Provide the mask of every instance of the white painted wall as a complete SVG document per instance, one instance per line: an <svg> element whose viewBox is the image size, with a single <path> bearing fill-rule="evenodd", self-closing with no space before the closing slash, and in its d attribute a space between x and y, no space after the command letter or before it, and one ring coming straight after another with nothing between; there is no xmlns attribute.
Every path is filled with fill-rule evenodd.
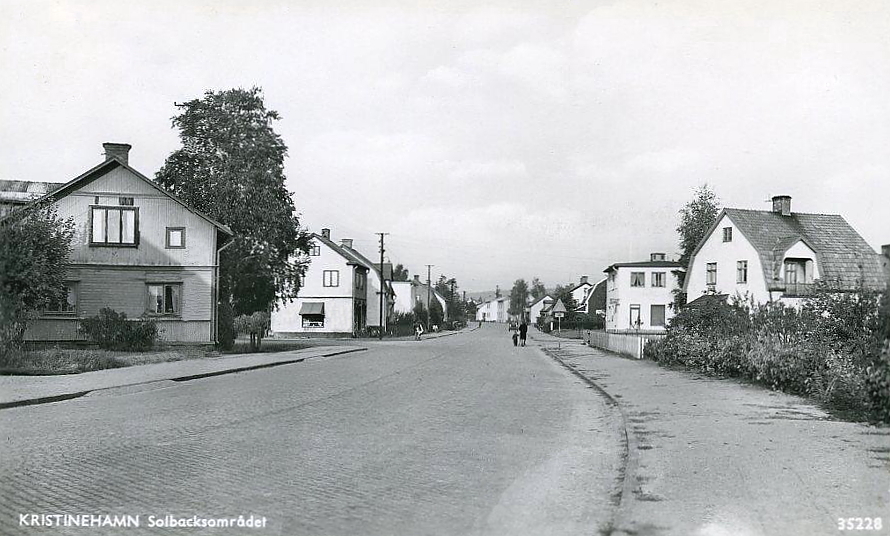
<svg viewBox="0 0 890 536"><path fill-rule="evenodd" d="M718 293L724 293L730 296L752 297L757 304L769 301L770 297L763 274L763 270L759 255L755 249L735 226L727 215L723 215L714 232L706 238L703 246L691 261L687 275L687 303L708 292L707 277L707 263L717 262L717 280L714 290ZM737 283L737 261L748 260L748 282L744 284ZM733 237L731 242L722 242L723 227L733 227Z"/></svg>
<svg viewBox="0 0 890 536"><path fill-rule="evenodd" d="M393 281L392 286L395 293L394 312L399 313L409 313L413 311L412 284L410 281Z"/></svg>
<svg viewBox="0 0 890 536"><path fill-rule="evenodd" d="M535 323L538 318L541 314L542 309L545 307L545 302L553 299L548 295L530 307L530 322Z"/></svg>
<svg viewBox="0 0 890 536"><path fill-rule="evenodd" d="M607 281L606 315L606 330L611 331L619 331L632 330L630 314L632 305L640 305L640 331L663 331L665 326L652 326L651 319L651 305L665 305L665 322L668 323L674 314L670 305L674 300L673 290L679 287L676 276L671 272L676 268L666 267L618 267L613 272L615 276ZM645 279L645 287L631 287L631 272L643 272ZM665 287L652 287L653 278L652 273L665 273Z"/></svg>

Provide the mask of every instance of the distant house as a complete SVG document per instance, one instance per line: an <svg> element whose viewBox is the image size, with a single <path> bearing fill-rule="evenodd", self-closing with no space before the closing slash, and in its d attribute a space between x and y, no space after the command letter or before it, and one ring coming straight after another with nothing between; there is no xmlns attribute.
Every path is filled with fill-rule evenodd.
<svg viewBox="0 0 890 536"><path fill-rule="evenodd" d="M312 234L309 256L309 264L303 277L297 299L280 304L271 314L271 329L276 338L302 337L331 337L354 336L368 326L368 278L372 268L351 252L351 248L341 246L331 240L330 229L324 228L320 234Z"/></svg>
<svg viewBox="0 0 890 536"><path fill-rule="evenodd" d="M12 211L22 207L34 200L41 197L62 186L65 183L23 181L21 180L0 180L0 219Z"/></svg>
<svg viewBox="0 0 890 536"><path fill-rule="evenodd" d="M509 318L507 311L509 307L509 298L505 297L498 297L479 304L477 308L476 317L476 321L497 322L507 322Z"/></svg>
<svg viewBox="0 0 890 536"><path fill-rule="evenodd" d="M572 297L576 304L576 308L575 311L584 313L588 313L587 302L587 297L593 286L588 280L588 276L580 276L580 283L571 289L570 294L571 292Z"/></svg>
<svg viewBox="0 0 890 536"><path fill-rule="evenodd" d="M840 292L861 288L884 289L887 283L881 264L881 258L841 216L792 212L790 196L775 196L772 211L725 208L692 254L684 288L689 303L706 294L738 295L760 303L779 300L794 304L812 291L814 282L821 280Z"/></svg>
<svg viewBox="0 0 890 536"><path fill-rule="evenodd" d="M554 304L555 300L549 295L545 295L531 303L528 309L528 315L530 323L538 323L538 321L542 316L543 312Z"/></svg>
<svg viewBox="0 0 890 536"><path fill-rule="evenodd" d="M398 313L411 313L418 304L427 309L427 300L435 299L442 308L444 318L448 320L449 316L448 306L446 298L434 288L420 281L419 275L414 275L413 279L409 281L404 281L392 282L395 294L394 305L394 311Z"/></svg>
<svg viewBox="0 0 890 536"><path fill-rule="evenodd" d="M607 268L605 319L606 330L612 332L659 332L664 330L673 313L674 292L679 288L678 274L682 269L682 264L667 260L663 253L652 253L649 261L615 263Z"/></svg>
<svg viewBox="0 0 890 536"><path fill-rule="evenodd" d="M104 143L105 161L40 198L40 202L51 202L61 218L72 218L76 227L66 277L67 299L42 312L37 320L30 324L25 334L26 340L49 341L82 340L78 330L80 319L97 314L101 308L111 308L132 318L149 317L158 320L162 340L187 343L214 343L217 339L217 317L219 250L230 241L232 233L228 228L189 206L128 165L129 144Z"/></svg>
<svg viewBox="0 0 890 536"><path fill-rule="evenodd" d="M606 310L606 302L607 284L608 278L603 278L594 285L587 294L583 305L583 309L579 306L579 311L585 312L592 317L597 315L601 318L605 318Z"/></svg>

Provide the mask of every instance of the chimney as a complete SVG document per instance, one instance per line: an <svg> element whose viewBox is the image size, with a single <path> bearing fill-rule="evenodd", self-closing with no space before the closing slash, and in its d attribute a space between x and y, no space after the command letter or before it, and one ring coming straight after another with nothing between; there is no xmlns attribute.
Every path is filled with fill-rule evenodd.
<svg viewBox="0 0 890 536"><path fill-rule="evenodd" d="M353 239L349 239L343 238L345 239L341 239L341 246L347 248L352 249L353 241Z"/></svg>
<svg viewBox="0 0 890 536"><path fill-rule="evenodd" d="M321 234L323 238L330 240L330 232L331 232L329 228L324 228L321 230Z"/></svg>
<svg viewBox="0 0 890 536"><path fill-rule="evenodd" d="M772 197L772 212L779 213L783 216L791 216L791 196L783 195Z"/></svg>
<svg viewBox="0 0 890 536"><path fill-rule="evenodd" d="M890 259L890 244L886 244L881 247L882 255L887 258Z"/></svg>
<svg viewBox="0 0 890 536"><path fill-rule="evenodd" d="M102 144L105 151L106 162L107 161L115 157L124 164L128 166L128 155L131 145L123 143L115 143L107 142Z"/></svg>
<svg viewBox="0 0 890 536"><path fill-rule="evenodd" d="M665 261L666 259L666 254L664 253L651 253L650 256L650 261Z"/></svg>
<svg viewBox="0 0 890 536"><path fill-rule="evenodd" d="M582 276L580 276L580 284L583 285L588 283L588 276L584 275Z"/></svg>

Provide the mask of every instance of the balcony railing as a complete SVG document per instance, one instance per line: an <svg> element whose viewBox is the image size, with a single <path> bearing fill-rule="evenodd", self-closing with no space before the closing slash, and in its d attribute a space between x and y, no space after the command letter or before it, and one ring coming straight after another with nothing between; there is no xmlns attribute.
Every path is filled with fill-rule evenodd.
<svg viewBox="0 0 890 536"><path fill-rule="evenodd" d="M809 296L813 294L815 290L815 283L785 283L784 286L785 287L784 294L787 297L800 297Z"/></svg>

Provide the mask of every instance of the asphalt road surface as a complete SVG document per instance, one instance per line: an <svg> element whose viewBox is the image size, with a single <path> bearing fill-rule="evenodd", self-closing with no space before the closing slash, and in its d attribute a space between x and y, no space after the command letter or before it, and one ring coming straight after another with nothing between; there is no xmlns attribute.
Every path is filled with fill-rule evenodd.
<svg viewBox="0 0 890 536"><path fill-rule="evenodd" d="M377 343L366 352L181 383L164 382L136 388L124 388L65 402L0 411L0 534L251 534L324 535L597 534L607 529L615 512L624 463L625 439L615 410L603 396L534 347L515 348L502 326L485 326L482 330L434 340ZM140 515L140 527L105 529L22 526L20 516L33 514ZM149 516L163 520L168 514L180 519L266 517L266 528L149 529Z"/></svg>

